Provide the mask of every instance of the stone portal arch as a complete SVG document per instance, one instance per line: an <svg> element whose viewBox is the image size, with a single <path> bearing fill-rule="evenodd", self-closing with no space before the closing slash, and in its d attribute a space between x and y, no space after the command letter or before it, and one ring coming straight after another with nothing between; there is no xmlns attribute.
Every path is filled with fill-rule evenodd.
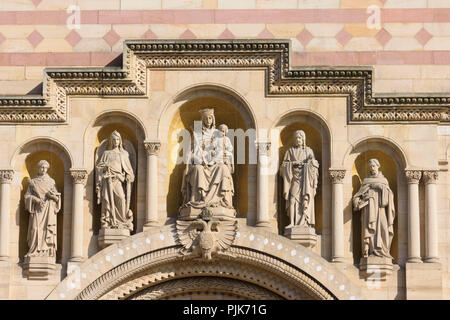
<svg viewBox="0 0 450 320"><path fill-rule="evenodd" d="M147 297L163 298L194 291L193 284L197 282L197 288L206 292L219 292L231 294L235 296L255 299L272 297L282 299L364 299L361 289L353 283L333 265L309 250L283 237L246 226L239 226L233 246L226 251L216 255L211 262L206 262L193 255L183 256L180 252L181 246L177 243L174 225L169 225L162 227L156 227L135 235L116 244L109 246L92 257L64 279L49 295L47 299L130 299ZM204 278L214 279L215 284L210 286L206 285ZM161 294L162 287L166 293ZM224 285L229 287L226 291Z"/></svg>

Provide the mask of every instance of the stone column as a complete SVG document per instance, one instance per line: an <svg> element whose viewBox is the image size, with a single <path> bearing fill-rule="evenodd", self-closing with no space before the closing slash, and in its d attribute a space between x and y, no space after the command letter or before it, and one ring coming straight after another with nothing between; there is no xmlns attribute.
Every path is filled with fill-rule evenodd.
<svg viewBox="0 0 450 320"><path fill-rule="evenodd" d="M426 221L425 226L425 238L426 244L425 259L424 261L428 263L435 263L439 261L438 256L438 232L437 209L437 199L436 182L438 178L438 171L424 171L423 175L425 186L425 200L426 204L425 209Z"/></svg>
<svg viewBox="0 0 450 320"><path fill-rule="evenodd" d="M73 180L72 207L72 217L71 240L71 247L70 262L83 262L83 236L84 230L83 226L84 216L84 190L87 180L88 173L86 169L75 169L73 168L69 170Z"/></svg>
<svg viewBox="0 0 450 320"><path fill-rule="evenodd" d="M4 170L0 170L0 261L9 261L9 241L10 219L10 186L12 182L14 175L14 171L9 169Z"/></svg>
<svg viewBox="0 0 450 320"><path fill-rule="evenodd" d="M158 218L158 156L160 151L161 143L158 141L147 141L143 143L147 153L147 164L146 187L146 215L144 227L144 231L147 228L159 225Z"/></svg>
<svg viewBox="0 0 450 320"><path fill-rule="evenodd" d="M269 142L257 142L258 156L258 160L257 169L258 173L257 180L257 210L256 227L270 228L269 213L269 188L268 184L269 158L269 154L271 143Z"/></svg>
<svg viewBox="0 0 450 320"><path fill-rule="evenodd" d="M339 263L344 262L344 217L343 210L344 212L343 203L343 180L347 171L343 169L329 169L329 174L332 184L332 262Z"/></svg>
<svg viewBox="0 0 450 320"><path fill-rule="evenodd" d="M420 255L420 225L419 202L419 182L422 175L421 171L417 170L405 170L405 174L407 179L408 187L408 257L407 262L414 263L418 263L422 262Z"/></svg>

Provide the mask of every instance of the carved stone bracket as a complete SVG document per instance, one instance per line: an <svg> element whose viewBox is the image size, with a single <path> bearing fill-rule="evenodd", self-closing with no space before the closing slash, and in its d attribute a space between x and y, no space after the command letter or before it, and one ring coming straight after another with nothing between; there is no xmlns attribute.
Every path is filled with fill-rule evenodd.
<svg viewBox="0 0 450 320"><path fill-rule="evenodd" d="M0 170L0 184L9 184L12 182L14 175L14 170L8 169L4 169L6 170Z"/></svg>
<svg viewBox="0 0 450 320"><path fill-rule="evenodd" d="M147 153L147 156L153 155L157 155L158 156L160 151L161 145L162 144L158 141L145 141L144 144L145 149Z"/></svg>
<svg viewBox="0 0 450 320"><path fill-rule="evenodd" d="M405 173L408 185L409 184L418 184L422 176L422 172L419 170L405 170Z"/></svg>
<svg viewBox="0 0 450 320"><path fill-rule="evenodd" d="M47 69L44 74L43 95L38 97L22 96L5 96L0 99L0 122L21 124L30 123L65 123L68 119L68 109L67 102L69 96L146 96L147 68L244 68L248 69L257 68L266 70L266 91L268 95L344 95L348 97L349 105L349 122L390 122L395 121L450 122L449 112L450 96L421 96L373 97L373 70L356 67L339 67L291 68L289 61L291 43L287 40L234 40L178 40L132 40L124 42L124 60L123 71L112 68L97 68Z"/></svg>
<svg viewBox="0 0 450 320"><path fill-rule="evenodd" d="M259 154L261 155L268 156L270 152L271 144L271 142L256 142L256 145L258 149Z"/></svg>
<svg viewBox="0 0 450 320"><path fill-rule="evenodd" d="M88 174L86 169L70 169L70 173L72 178L73 178L73 183L76 184L81 184L86 185Z"/></svg>
<svg viewBox="0 0 450 320"><path fill-rule="evenodd" d="M438 178L438 171L436 170L426 170L428 171L423 171L423 175L424 183L427 184L434 184L437 182Z"/></svg>
<svg viewBox="0 0 450 320"><path fill-rule="evenodd" d="M329 175L331 180L333 184L342 184L346 173L346 170L342 169L329 169Z"/></svg>

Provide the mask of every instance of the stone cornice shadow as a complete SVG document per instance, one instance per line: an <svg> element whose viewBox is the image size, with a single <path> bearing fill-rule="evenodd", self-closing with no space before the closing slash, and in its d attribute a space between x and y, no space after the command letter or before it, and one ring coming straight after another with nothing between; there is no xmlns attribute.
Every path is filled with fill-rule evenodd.
<svg viewBox="0 0 450 320"><path fill-rule="evenodd" d="M266 96L342 96L348 99L348 123L406 122L449 123L450 96L441 94L411 95L373 95L372 67L291 67L290 62L291 44L289 40L130 40L124 42L123 59L123 68L48 68L44 70L43 96L0 96L0 123L21 124L44 124L67 123L68 119L67 101L69 96L115 97L120 96L147 98L147 69L151 68L168 69L172 68L223 69L264 69L266 73L265 80Z"/></svg>

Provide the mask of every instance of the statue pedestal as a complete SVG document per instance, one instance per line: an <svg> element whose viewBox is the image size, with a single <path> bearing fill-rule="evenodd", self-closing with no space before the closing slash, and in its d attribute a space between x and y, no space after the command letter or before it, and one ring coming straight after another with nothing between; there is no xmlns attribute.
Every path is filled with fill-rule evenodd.
<svg viewBox="0 0 450 320"><path fill-rule="evenodd" d="M377 280L382 281L386 279L386 276L391 274L393 269L392 258L381 257L375 256L365 257L361 258L360 263L360 270L363 276L372 280Z"/></svg>
<svg viewBox="0 0 450 320"><path fill-rule="evenodd" d="M48 280L50 275L53 273L56 267L55 257L35 256L37 257L25 257L23 266L24 270L24 274L28 277L29 280Z"/></svg>
<svg viewBox="0 0 450 320"><path fill-rule="evenodd" d="M99 233L98 240L98 244L101 249L102 249L110 245L121 241L126 238L130 236L130 231L127 229L109 229L101 228Z"/></svg>
<svg viewBox="0 0 450 320"><path fill-rule="evenodd" d="M189 207L184 208L180 209L179 219L184 220L195 220L201 217L202 213L206 210L210 211L212 217L221 220L228 220L235 219L236 215L236 210L227 208L219 207L211 207L200 209Z"/></svg>
<svg viewBox="0 0 450 320"><path fill-rule="evenodd" d="M292 226L294 227L286 228L284 234L284 235L291 240L292 240L304 246L304 247L311 248L315 246L317 242L317 236L314 229L310 227L300 226Z"/></svg>

